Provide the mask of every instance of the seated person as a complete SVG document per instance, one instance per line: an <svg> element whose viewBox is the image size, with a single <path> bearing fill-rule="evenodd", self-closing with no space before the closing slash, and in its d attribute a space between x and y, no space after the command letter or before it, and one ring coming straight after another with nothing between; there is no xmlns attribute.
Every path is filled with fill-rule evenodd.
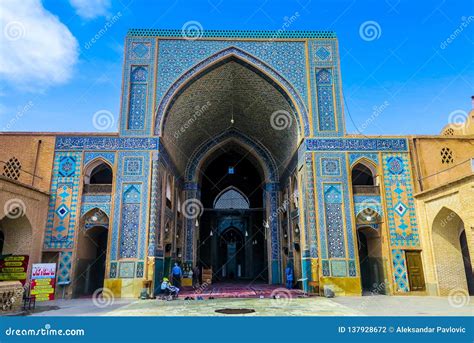
<svg viewBox="0 0 474 343"><path fill-rule="evenodd" d="M164 277L162 282L161 285L161 291L166 294L169 295L175 296L177 297L179 292L179 288L176 287L171 285L168 278Z"/></svg>

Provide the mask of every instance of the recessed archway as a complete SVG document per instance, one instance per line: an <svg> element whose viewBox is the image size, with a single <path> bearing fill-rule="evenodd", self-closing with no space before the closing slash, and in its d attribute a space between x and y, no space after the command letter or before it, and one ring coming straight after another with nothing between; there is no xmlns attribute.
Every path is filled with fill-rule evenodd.
<svg viewBox="0 0 474 343"><path fill-rule="evenodd" d="M77 248L75 270L75 281L73 285L73 296L77 297L91 295L95 291L103 286L105 275L105 267L107 252L107 247L109 220L107 214L98 208L93 208L82 216L80 222L80 229L78 233L77 244Z"/></svg>
<svg viewBox="0 0 474 343"><path fill-rule="evenodd" d="M432 231L433 247L440 295L449 295L452 290L459 289L464 289L474 295L474 280L470 256L471 252L467 243L464 222L458 214L447 207L443 207L436 216L433 222Z"/></svg>

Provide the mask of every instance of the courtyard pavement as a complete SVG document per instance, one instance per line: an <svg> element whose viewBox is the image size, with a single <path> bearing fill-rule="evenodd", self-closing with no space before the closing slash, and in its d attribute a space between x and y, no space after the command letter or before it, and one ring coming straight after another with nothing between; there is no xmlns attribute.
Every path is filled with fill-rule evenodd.
<svg viewBox="0 0 474 343"><path fill-rule="evenodd" d="M330 299L322 297L298 298L283 298L277 299L261 298L197 300L176 300L172 301L156 300L112 299L99 303L90 299L58 300L46 303L38 303L35 312L28 315L37 316L237 316L233 314L221 314L214 311L225 309L247 309L255 311L247 314L238 314L242 316L474 316L474 297L466 298L463 303L452 304L447 297L411 296L379 296L349 297L338 297Z"/></svg>

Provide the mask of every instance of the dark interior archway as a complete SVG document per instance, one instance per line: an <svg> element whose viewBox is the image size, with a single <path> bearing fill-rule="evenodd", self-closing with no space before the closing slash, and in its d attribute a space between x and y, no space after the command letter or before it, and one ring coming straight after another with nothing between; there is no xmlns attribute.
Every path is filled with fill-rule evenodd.
<svg viewBox="0 0 474 343"><path fill-rule="evenodd" d="M473 272L470 255L468 245L466 234L466 230L463 230L460 235L459 240L460 238L460 246L464 264L464 268L466 276L468 291L470 295L474 295L474 277Z"/></svg>
<svg viewBox="0 0 474 343"><path fill-rule="evenodd" d="M92 170L90 176L90 184L112 184L112 169L105 163L101 163Z"/></svg>
<svg viewBox="0 0 474 343"><path fill-rule="evenodd" d="M200 221L200 231L197 251L199 264L204 268L213 268L213 281L259 280L268 281L266 250L266 242L263 231L263 217L264 213L263 194L263 172L254 158L246 151L231 143L224 146L206 159L201 174L201 200L204 207L204 212Z"/></svg>
<svg viewBox="0 0 474 343"><path fill-rule="evenodd" d="M106 214L97 208L91 210L81 218L81 228L78 234L77 246L77 259L75 271L75 281L73 285L73 295L76 297L92 295L98 289L103 287L105 277L109 220Z"/></svg>
<svg viewBox="0 0 474 343"><path fill-rule="evenodd" d="M353 167L352 172L352 184L356 186L374 186L375 184L375 179L372 170L365 165L361 163L358 163Z"/></svg>

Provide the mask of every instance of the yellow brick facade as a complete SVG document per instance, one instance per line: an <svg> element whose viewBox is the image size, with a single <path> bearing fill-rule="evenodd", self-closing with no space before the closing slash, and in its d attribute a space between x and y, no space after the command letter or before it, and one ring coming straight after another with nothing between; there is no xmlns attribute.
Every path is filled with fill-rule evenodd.
<svg viewBox="0 0 474 343"><path fill-rule="evenodd" d="M42 246L49 202L49 190L52 172L51 173L54 151L55 137L51 135L29 134L0 134L0 230L4 238L2 254L14 254L29 255L29 266L42 261ZM12 169L11 159L17 160L16 167ZM19 208L22 212L16 212ZM17 168L19 164L22 168Z"/></svg>

